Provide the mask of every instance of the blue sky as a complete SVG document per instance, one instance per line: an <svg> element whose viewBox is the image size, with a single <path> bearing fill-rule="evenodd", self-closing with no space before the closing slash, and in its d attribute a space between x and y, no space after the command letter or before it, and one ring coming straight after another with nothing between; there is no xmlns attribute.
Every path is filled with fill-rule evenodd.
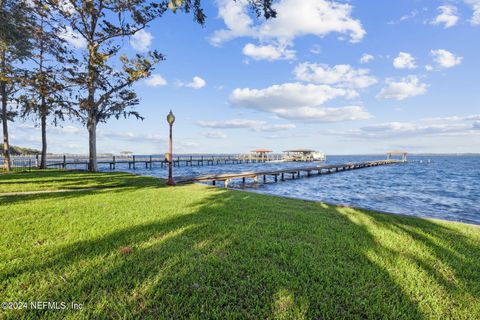
<svg viewBox="0 0 480 320"><path fill-rule="evenodd" d="M146 120L113 120L99 126L98 153L116 153L127 150L139 154L162 153L166 151L168 130L165 118L171 108L177 117L174 128L175 152L242 153L260 147L280 151L291 148L306 147L334 154L380 153L389 149L406 149L412 152L480 152L480 91L477 86L480 67L480 0L437 1L403 0L373 1L280 0L276 2L278 18L267 22L253 18L242 0L205 1L207 21L204 27L194 24L190 15L169 13L133 39L124 40L124 50L128 55L154 48L166 55L167 60L158 65L151 78L140 82L135 87L142 101L136 108ZM48 129L50 152L87 153L87 130L78 123L67 122L60 127ZM12 144L40 148L40 133L34 122L16 122L12 126ZM82 51L82 42L67 35L73 46Z"/></svg>

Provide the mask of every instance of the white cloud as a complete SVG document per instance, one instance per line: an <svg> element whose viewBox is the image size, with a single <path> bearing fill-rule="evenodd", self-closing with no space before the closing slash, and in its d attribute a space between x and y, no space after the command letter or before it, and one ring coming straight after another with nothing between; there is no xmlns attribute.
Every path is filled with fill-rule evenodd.
<svg viewBox="0 0 480 320"><path fill-rule="evenodd" d="M420 82L420 80L417 76L411 75L403 78L398 81L391 79L387 79L386 82L387 86L383 88L377 96L378 99L394 99L400 101L406 99L406 98L425 94L429 85Z"/></svg>
<svg viewBox="0 0 480 320"><path fill-rule="evenodd" d="M202 127L215 128L229 129L236 128L250 128L262 126L265 122L260 120L238 119L230 119L232 120L214 121L198 121L197 124Z"/></svg>
<svg viewBox="0 0 480 320"><path fill-rule="evenodd" d="M417 10L412 10L411 12L405 15L404 15L397 20L396 21L392 21L388 22L388 24L393 25L398 24L405 21L415 18L419 13L419 11Z"/></svg>
<svg viewBox="0 0 480 320"><path fill-rule="evenodd" d="M471 20L470 20L473 25L480 25L480 0L465 0L465 3L471 6L473 10L473 14Z"/></svg>
<svg viewBox="0 0 480 320"><path fill-rule="evenodd" d="M393 64L393 66L397 69L413 69L417 67L415 63L415 59L411 54L404 52L400 52L398 56L394 59Z"/></svg>
<svg viewBox="0 0 480 320"><path fill-rule="evenodd" d="M257 130L257 131L268 132L272 132L283 131L292 129L296 128L296 125L294 124L278 124L272 125L268 124L264 124L262 127Z"/></svg>
<svg viewBox="0 0 480 320"><path fill-rule="evenodd" d="M295 124L269 124L265 121L261 120L241 119L228 119L230 120L214 121L198 121L197 124L202 127L222 129L236 129L243 128L250 129L254 131L265 132L272 132L283 131L296 128Z"/></svg>
<svg viewBox="0 0 480 320"><path fill-rule="evenodd" d="M373 55L369 54L363 54L360 59L360 63L365 64L370 62L376 59L375 58Z"/></svg>
<svg viewBox="0 0 480 320"><path fill-rule="evenodd" d="M134 34L130 39L130 44L135 50L143 52L148 51L153 39L153 38L152 34L142 29Z"/></svg>
<svg viewBox="0 0 480 320"><path fill-rule="evenodd" d="M67 126L56 126L50 127L46 130L60 134L78 134L85 131L83 130L86 130L75 126L69 125L65 125Z"/></svg>
<svg viewBox="0 0 480 320"><path fill-rule="evenodd" d="M240 0L233 2L226 0L221 0L217 2L219 11L218 14L219 18L223 19L227 29L217 30L210 39L211 43L215 45L219 45L224 42L237 37L251 36L253 37L255 33L253 29L253 19L248 15L247 8L248 4L246 0Z"/></svg>
<svg viewBox="0 0 480 320"><path fill-rule="evenodd" d="M161 145L167 146L167 140L165 135L154 133L140 133L124 131L108 131L98 130L98 139L109 145L115 144L118 146L122 146L122 149L132 150L131 148L143 150L144 145L154 145L155 151ZM191 151L200 145L197 142L185 139L179 140L174 144L174 151L184 151L193 152Z"/></svg>
<svg viewBox="0 0 480 320"><path fill-rule="evenodd" d="M295 51L288 49L284 46L264 45L257 46L251 43L249 43L244 46L243 50L243 54L256 60L267 60L271 61L278 60L291 60L295 58Z"/></svg>
<svg viewBox="0 0 480 320"><path fill-rule="evenodd" d="M85 39L81 36L81 34L73 30L70 26L66 26L59 35L59 37L63 39L73 46L78 49L86 48L87 43Z"/></svg>
<svg viewBox="0 0 480 320"><path fill-rule="evenodd" d="M407 137L425 135L444 136L480 134L477 126L480 115L472 115L468 116L456 116L440 118L432 118L409 122L392 122L373 125L346 131L332 132L334 134L359 138L363 139L380 138L380 139L401 137L403 138Z"/></svg>
<svg viewBox="0 0 480 320"><path fill-rule="evenodd" d="M437 8L439 9L440 13L432 22L431 20L431 24L436 25L444 24L444 28L449 28L455 26L459 20L458 11L456 7L452 5L444 5Z"/></svg>
<svg viewBox="0 0 480 320"><path fill-rule="evenodd" d="M142 142L146 141L153 142L164 142L167 140L159 134L149 134L137 133L125 131L99 131L99 138L103 140L108 139L125 141Z"/></svg>
<svg viewBox="0 0 480 320"><path fill-rule="evenodd" d="M295 109L290 109L278 110L277 115L278 116L285 119L316 122L329 122L352 121L371 119L371 115L361 106L346 106L344 107L335 108L315 107L303 107Z"/></svg>
<svg viewBox="0 0 480 320"><path fill-rule="evenodd" d="M212 44L219 45L224 42L239 37L252 37L264 41L275 41L282 44L290 43L297 37L307 35L315 35L321 37L333 32L349 35L351 42L357 42L363 39L366 33L362 26L360 21L351 17L352 5L324 0L283 0L273 5L277 13L277 17L256 25L248 13L248 0L238 0L234 2L227 0L219 0L219 17L223 19L227 29L217 30L211 38Z"/></svg>
<svg viewBox="0 0 480 320"><path fill-rule="evenodd" d="M270 111L282 109L298 108L308 106L317 106L338 97L350 97L353 91L341 88L336 88L326 85L305 84L297 83L284 83L286 84L275 85L262 89L238 88L234 90L230 96L230 102L238 106L263 111Z"/></svg>
<svg viewBox="0 0 480 320"><path fill-rule="evenodd" d="M144 81L147 86L154 87L163 86L167 85L167 81L160 75L158 74L153 75Z"/></svg>
<svg viewBox="0 0 480 320"><path fill-rule="evenodd" d="M361 88L366 88L378 82L374 77L370 76L368 69L355 69L349 65L338 65L331 67L327 66L329 65L309 63L305 62L298 65L294 70L294 73L297 80L312 82L319 84L323 84L336 85L340 87Z"/></svg>
<svg viewBox="0 0 480 320"><path fill-rule="evenodd" d="M187 87L195 89L199 89L203 88L206 84L206 81L200 77L198 76L194 76L191 82L188 83L184 83L179 81L177 84L181 87Z"/></svg>
<svg viewBox="0 0 480 320"><path fill-rule="evenodd" d="M224 133L220 131L211 131L209 132L204 132L201 134L207 138L212 139L226 139L227 137L228 136Z"/></svg>
<svg viewBox="0 0 480 320"><path fill-rule="evenodd" d="M322 52L321 48L317 43L315 46L314 44L310 50L310 53L317 55L321 53Z"/></svg>
<svg viewBox="0 0 480 320"><path fill-rule="evenodd" d="M321 106L326 102L339 97L348 98L356 97L356 91L346 88L337 88L327 85L322 85L295 83L284 83L286 84L275 85L262 89L238 88L234 90L230 96L230 102L239 107L248 108L260 111L272 113L278 117L286 119L309 121L329 122L351 120L359 120L371 117L363 108L358 106L337 108L328 108Z"/></svg>
<svg viewBox="0 0 480 320"><path fill-rule="evenodd" d="M459 57L448 51L443 49L438 49L440 50L433 50L432 49L431 54L434 58L435 63L436 62L439 67L446 68L450 68L455 66L461 63L463 59L463 57Z"/></svg>
<svg viewBox="0 0 480 320"><path fill-rule="evenodd" d="M78 134L84 132L86 132L84 128L77 127L72 125L61 125L57 126L48 126L46 130L50 133L66 135L64 134ZM39 131L40 129L41 128L37 125L30 123L19 123L11 127L15 129L20 129L23 131Z"/></svg>

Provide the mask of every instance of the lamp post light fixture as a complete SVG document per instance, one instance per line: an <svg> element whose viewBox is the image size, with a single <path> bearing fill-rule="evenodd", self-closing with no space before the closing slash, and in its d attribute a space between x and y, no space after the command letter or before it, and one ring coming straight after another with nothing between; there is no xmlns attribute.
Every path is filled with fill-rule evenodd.
<svg viewBox="0 0 480 320"><path fill-rule="evenodd" d="M172 153L172 130L173 124L175 121L175 117L171 109L169 113L167 116L167 123L168 121L170 131L169 132L169 167L168 180L166 184L169 186L173 186L176 184L175 183L172 176L172 162L173 158Z"/></svg>

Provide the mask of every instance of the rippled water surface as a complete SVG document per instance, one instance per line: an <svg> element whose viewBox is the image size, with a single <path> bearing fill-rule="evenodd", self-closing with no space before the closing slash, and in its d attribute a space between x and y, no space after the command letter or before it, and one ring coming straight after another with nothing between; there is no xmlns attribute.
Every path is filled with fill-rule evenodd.
<svg viewBox="0 0 480 320"><path fill-rule="evenodd" d="M246 187L245 190L254 192L341 204L394 213L436 218L480 224L480 157L466 156L417 156L409 158L409 163L368 168L277 183L272 182ZM268 170L315 165L311 163L267 163L258 164L199 166L174 168L174 175L178 177L216 173L227 173L249 171ZM117 166L117 170L131 171L138 174L162 177L167 176L167 169L157 165L150 169L143 169L139 164L137 169L130 170L126 167ZM326 163L330 164L371 160L376 160L381 157L369 156L330 156ZM239 183L235 187L242 187Z"/></svg>

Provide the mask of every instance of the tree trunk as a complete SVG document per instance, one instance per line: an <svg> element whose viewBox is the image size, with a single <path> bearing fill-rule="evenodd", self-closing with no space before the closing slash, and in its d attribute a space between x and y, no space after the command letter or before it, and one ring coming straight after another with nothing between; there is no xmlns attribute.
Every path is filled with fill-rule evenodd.
<svg viewBox="0 0 480 320"><path fill-rule="evenodd" d="M87 124L87 128L89 136L89 163L88 168L90 172L94 172L98 171L97 155L96 148L96 128L97 124L95 119L92 119L91 116L88 120Z"/></svg>
<svg viewBox="0 0 480 320"><path fill-rule="evenodd" d="M46 122L48 113L48 107L46 103L46 81L44 70L43 71L44 53L45 42L43 36L40 37L39 71L41 78L41 91L40 89L41 97L40 114L41 126L42 144L40 169L45 169L47 168L46 164L47 150ZM40 26L41 30L44 30L44 18L41 14L41 22Z"/></svg>
<svg viewBox="0 0 480 320"><path fill-rule="evenodd" d="M42 169L46 169L47 168L46 164L47 152L47 144L46 125L46 113L43 109L41 112L41 124L42 144L42 148L40 168Z"/></svg>
<svg viewBox="0 0 480 320"><path fill-rule="evenodd" d="M89 54L88 67L87 86L88 90L87 105L88 115L87 124L87 128L89 135L89 163L88 168L90 172L94 172L98 171L97 157L96 144L96 135L97 115L95 103L95 85L96 79L95 60L96 52L97 54L95 43L94 44L92 39L91 41L88 46ZM95 28L94 21L92 18L92 30L96 29ZM93 30L90 38L93 39Z"/></svg>
<svg viewBox="0 0 480 320"><path fill-rule="evenodd" d="M5 81L0 81L0 90L2 109L1 118L2 116L3 136L3 148L4 164L4 168L6 171L10 171L11 167L10 149L8 131L8 114L7 103L8 101L7 96L7 92L6 88L7 84ZM2 51L0 58L1 58L1 73L4 74L5 68L5 51Z"/></svg>

